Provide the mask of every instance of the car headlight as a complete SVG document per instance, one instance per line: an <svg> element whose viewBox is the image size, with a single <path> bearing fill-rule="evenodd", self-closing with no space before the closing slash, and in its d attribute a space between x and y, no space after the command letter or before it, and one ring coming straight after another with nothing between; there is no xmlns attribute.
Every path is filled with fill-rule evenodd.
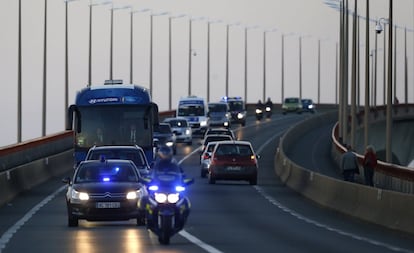
<svg viewBox="0 0 414 253"><path fill-rule="evenodd" d="M200 126L202 127L207 126L207 121L205 120L201 121L200 122Z"/></svg>
<svg viewBox="0 0 414 253"><path fill-rule="evenodd" d="M89 200L89 195L87 193L83 192L79 192L75 190L72 190L71 195L71 199L76 200L80 200L84 201Z"/></svg>
<svg viewBox="0 0 414 253"><path fill-rule="evenodd" d="M246 115L242 113L238 113L237 116L238 119L243 119L245 116Z"/></svg>
<svg viewBox="0 0 414 253"><path fill-rule="evenodd" d="M224 122L224 126L226 126L226 127L230 124L227 122L228 121Z"/></svg>
<svg viewBox="0 0 414 253"><path fill-rule="evenodd" d="M136 191L130 191L132 192L128 192L126 196L127 199L129 200L133 200L138 198L138 192Z"/></svg>
<svg viewBox="0 0 414 253"><path fill-rule="evenodd" d="M166 141L166 146L171 147L172 147L174 143L172 141L168 141L167 143Z"/></svg>
<svg viewBox="0 0 414 253"><path fill-rule="evenodd" d="M190 135L192 132L191 133L191 128L187 128L189 129L186 129L185 133L186 135Z"/></svg>

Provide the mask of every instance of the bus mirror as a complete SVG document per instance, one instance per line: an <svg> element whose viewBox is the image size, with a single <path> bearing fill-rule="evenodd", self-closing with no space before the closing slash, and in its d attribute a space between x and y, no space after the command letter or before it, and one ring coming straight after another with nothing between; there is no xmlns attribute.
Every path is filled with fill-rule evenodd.
<svg viewBox="0 0 414 253"><path fill-rule="evenodd" d="M158 125L159 124L159 120L158 113L159 115L158 107L156 103L151 103L152 110L151 110L153 113L153 117L154 121L153 123L154 125Z"/></svg>
<svg viewBox="0 0 414 253"><path fill-rule="evenodd" d="M67 117L66 130L72 130L73 126L73 114L76 109L77 111L77 109L76 105L71 105L68 109Z"/></svg>

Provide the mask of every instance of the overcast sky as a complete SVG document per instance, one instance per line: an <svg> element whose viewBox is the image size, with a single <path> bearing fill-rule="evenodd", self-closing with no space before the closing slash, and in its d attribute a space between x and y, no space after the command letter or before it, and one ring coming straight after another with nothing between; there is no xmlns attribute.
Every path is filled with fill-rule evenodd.
<svg viewBox="0 0 414 253"><path fill-rule="evenodd" d="M217 100L225 94L226 66L226 25L231 24L229 34L229 96L244 96L244 28L258 26L248 30L248 63L247 71L248 89L247 102L254 103L263 96L264 73L266 73L266 96L279 104L281 99L281 33L287 34L285 41L285 96L299 96L299 37L302 37L302 96L317 100L318 40L320 40L321 103L335 103L335 50L339 32L339 13L321 0L135 0L114 0L114 7L131 5L134 10L148 8L152 11L134 14L134 60L133 83L149 88L149 53L150 15L165 12L171 13L163 16L154 16L153 99L159 105L160 111L168 110L168 69L168 25L169 17L184 14L184 17L172 19L172 84L173 90L172 109L176 108L179 97L188 95L189 18L193 18L192 41L192 94L207 97L207 22L216 22L211 24L210 67L211 102ZM43 68L44 0L22 0L22 31L23 141L41 136ZM2 132L0 136L0 146L12 144L17 141L17 78L18 0L1 0L0 15L0 74L4 91L1 95ZM48 0L47 17L47 135L64 130L65 107L64 102L64 39L65 4L63 0ZM86 86L88 77L89 0L69 2L69 104L73 103L77 91ZM92 85L102 83L109 78L110 32L110 5L93 7L92 60ZM114 11L113 75L115 79L123 79L125 83L129 83L130 21L130 8ZM408 68L413 70L413 0L395 0L394 5L394 23L410 29L407 34ZM404 80L403 76L404 34L403 29L397 29L397 95L402 101ZM388 17L388 1L384 0L371 1L371 18ZM383 34L378 37L378 85L382 87L383 55ZM361 83L364 77L365 24L361 24ZM263 31L274 29L278 31L268 32L266 38L266 71L263 71ZM409 101L413 103L413 71L409 71ZM370 23L370 48L374 47L375 23ZM366 1L359 1L359 14L365 17ZM382 104L382 89L378 90L377 100Z"/></svg>

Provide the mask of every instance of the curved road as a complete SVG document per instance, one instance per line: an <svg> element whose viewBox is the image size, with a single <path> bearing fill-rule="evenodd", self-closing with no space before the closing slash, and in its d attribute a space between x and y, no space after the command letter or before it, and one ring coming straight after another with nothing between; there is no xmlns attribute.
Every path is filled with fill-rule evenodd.
<svg viewBox="0 0 414 253"><path fill-rule="evenodd" d="M7 205L0 208L0 253L23 252L160 252L351 252L414 252L414 236L398 233L354 219L320 207L302 197L283 185L275 175L273 168L274 155L280 138L289 127L311 115L307 114L297 115L274 115L272 119L259 122L251 120L243 128L233 126L239 139L251 141L256 151L261 155L258 186L251 186L245 182L219 181L214 185L209 185L206 179L200 178L199 167L198 143L194 142L193 146L180 145L177 156L188 176L194 177L196 181L189 189L189 196L192 202L192 211L185 229L171 239L171 244L167 246L159 245L157 238L143 227L136 227L133 221L127 222L90 222L80 221L79 228L67 228L66 223L66 211L64 197L64 186L59 179L52 180L23 194ZM339 177L327 151L330 147L330 126L322 126L310 133L287 152L294 161L308 168L333 177Z"/></svg>

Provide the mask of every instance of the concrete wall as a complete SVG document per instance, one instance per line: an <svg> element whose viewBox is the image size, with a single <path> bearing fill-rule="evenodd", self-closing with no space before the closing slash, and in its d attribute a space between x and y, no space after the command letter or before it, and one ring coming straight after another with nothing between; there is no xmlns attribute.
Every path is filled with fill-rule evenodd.
<svg viewBox="0 0 414 253"><path fill-rule="evenodd" d="M313 117L293 127L281 138L278 150L275 155L275 161L274 168L276 173L286 185L304 196L327 208L332 209L344 214L393 229L414 234L414 195L370 187L360 184L350 183L325 176L306 169L297 165L286 156L284 150L291 145L311 128L331 122L337 118L337 112L332 112ZM338 150L335 154L339 157L340 152Z"/></svg>

